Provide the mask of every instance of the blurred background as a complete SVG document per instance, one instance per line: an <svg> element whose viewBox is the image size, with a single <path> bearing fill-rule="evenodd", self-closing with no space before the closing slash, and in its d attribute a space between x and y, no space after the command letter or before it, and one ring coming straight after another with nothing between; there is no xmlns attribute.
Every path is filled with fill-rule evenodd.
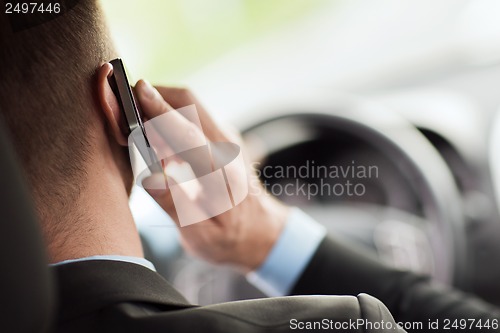
<svg viewBox="0 0 500 333"><path fill-rule="evenodd" d="M201 0L150 0L143 2L116 0L105 0L102 4L107 13L113 37L134 78L146 78L153 82L166 84L187 85L197 92L205 103L213 107L212 112L229 117L238 115L256 104L290 90L317 89L338 89L350 91L381 89L427 79L466 67L490 65L500 60L500 27L497 15L500 9L500 2L493 0L412 0L403 2L395 0L217 0L208 2Z"/></svg>
<svg viewBox="0 0 500 333"><path fill-rule="evenodd" d="M266 165L302 165L308 160L328 165L357 164L378 166L381 174L377 180L367 184L367 195L357 198L318 196L312 199L284 196L279 199L303 208L336 235L345 235L378 254L381 259L397 267L428 273L438 280L477 294L500 305L500 264L500 219L499 214L500 172L500 119L497 115L500 97L500 1L491 0L164 0L132 1L104 0L103 4L112 35L133 79L145 78L156 84L189 86L216 118L234 124L243 130L252 158ZM135 188L131 200L131 207L144 241L146 253L160 272L195 303L205 304L229 300L264 296L226 268L214 267L185 256L179 245L177 231L169 219L140 188ZM293 180L263 179L275 184Z"/></svg>

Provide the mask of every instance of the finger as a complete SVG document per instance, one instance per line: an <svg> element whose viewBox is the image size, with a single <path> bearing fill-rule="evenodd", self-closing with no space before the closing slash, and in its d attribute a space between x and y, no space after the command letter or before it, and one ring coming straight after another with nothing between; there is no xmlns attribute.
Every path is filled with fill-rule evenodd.
<svg viewBox="0 0 500 333"><path fill-rule="evenodd" d="M189 90L184 88L166 87L160 86L156 88L163 98L173 107L177 109L193 104L195 104L204 133L210 141L227 141L228 139L225 132L217 124L207 111L197 99Z"/></svg>
<svg viewBox="0 0 500 333"><path fill-rule="evenodd" d="M151 196L164 211L170 216L177 226L180 226L178 217L173 200L171 192L168 187L168 185L164 175L158 174L153 174L152 176L145 178L142 182L142 184L147 193Z"/></svg>
<svg viewBox="0 0 500 333"><path fill-rule="evenodd" d="M199 223L201 217L203 218L206 214L203 210L203 205L199 205L193 193L189 193L189 188L178 186L174 178L170 177L169 176L168 181L160 174L154 174L151 176L144 179L142 183L145 190L172 219L180 229L181 232L187 234L196 233L196 229L188 228L187 226L191 226L193 222ZM185 225L185 228L180 228ZM173 196L173 195L175 195L175 201Z"/></svg>
<svg viewBox="0 0 500 333"><path fill-rule="evenodd" d="M167 143L159 133L155 130L153 126L148 126L147 132L147 136L151 147L154 151L157 157L161 159L170 158L176 155L172 147Z"/></svg>
<svg viewBox="0 0 500 333"><path fill-rule="evenodd" d="M145 81L141 80L136 85L139 101L145 114L150 120L145 123L145 127L147 134L151 133L150 143L153 148L162 151L165 144L171 147L174 152L180 152L206 145L206 139L202 131L196 125L185 118L171 107L163 98L155 88ZM166 156L159 156L161 158Z"/></svg>

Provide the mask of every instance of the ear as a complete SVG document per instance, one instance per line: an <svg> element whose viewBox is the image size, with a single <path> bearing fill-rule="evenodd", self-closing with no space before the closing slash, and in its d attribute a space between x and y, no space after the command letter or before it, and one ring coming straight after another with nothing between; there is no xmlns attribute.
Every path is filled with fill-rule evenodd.
<svg viewBox="0 0 500 333"><path fill-rule="evenodd" d="M113 74L113 66L109 63L104 63L99 69L97 73L98 96L102 112L104 113L107 124L111 130L114 137L119 144L123 146L127 146L128 142L126 135L124 133L120 124L123 124L125 120L123 115L120 109L118 101L109 83L108 78Z"/></svg>

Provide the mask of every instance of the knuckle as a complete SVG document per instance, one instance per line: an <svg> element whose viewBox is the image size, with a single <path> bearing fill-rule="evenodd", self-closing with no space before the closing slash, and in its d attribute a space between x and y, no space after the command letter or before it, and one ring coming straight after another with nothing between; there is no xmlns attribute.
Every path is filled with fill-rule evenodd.
<svg viewBox="0 0 500 333"><path fill-rule="evenodd" d="M170 111L170 107L168 105L165 101L161 101L161 105L160 107L161 113L166 113Z"/></svg>

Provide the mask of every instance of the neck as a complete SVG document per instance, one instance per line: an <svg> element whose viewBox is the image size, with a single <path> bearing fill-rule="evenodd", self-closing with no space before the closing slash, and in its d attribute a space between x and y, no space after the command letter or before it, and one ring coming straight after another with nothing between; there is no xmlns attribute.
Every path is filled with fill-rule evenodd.
<svg viewBox="0 0 500 333"><path fill-rule="evenodd" d="M68 218L67 225L63 232L45 232L48 248L51 263L97 255L117 255L143 257L141 242L128 203L128 192L119 171L105 163L101 165L94 163L92 170L88 171L89 179L85 188L79 196L78 202L70 203L74 210ZM49 221L42 221L44 225Z"/></svg>

